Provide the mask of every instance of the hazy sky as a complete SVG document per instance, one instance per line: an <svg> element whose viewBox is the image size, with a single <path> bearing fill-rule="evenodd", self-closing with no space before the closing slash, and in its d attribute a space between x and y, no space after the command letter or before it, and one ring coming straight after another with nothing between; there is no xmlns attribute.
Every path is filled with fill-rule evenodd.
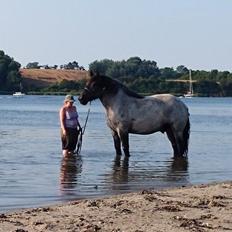
<svg viewBox="0 0 232 232"><path fill-rule="evenodd" d="M138 56L143 59L156 61L159 67L176 67L181 64L193 69L208 70L215 69L232 71L232 0L226 0L0 0L0 49L23 65L35 61L41 64L58 65L76 60L87 69L89 64L95 60L109 59L118 60L125 60L133 56Z"/></svg>

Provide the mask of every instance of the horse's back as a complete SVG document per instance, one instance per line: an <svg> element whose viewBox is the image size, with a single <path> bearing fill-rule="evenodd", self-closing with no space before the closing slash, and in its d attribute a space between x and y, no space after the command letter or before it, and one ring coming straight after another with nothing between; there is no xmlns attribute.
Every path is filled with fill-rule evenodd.
<svg viewBox="0 0 232 232"><path fill-rule="evenodd" d="M169 115L169 118L175 120L176 120L179 118L183 119L184 118L188 119L189 114L188 109L184 102L180 99L170 94L158 94L150 96L149 97L154 99L156 102L157 100L163 103L163 110L164 110L166 115Z"/></svg>
<svg viewBox="0 0 232 232"><path fill-rule="evenodd" d="M158 100L162 102L166 105L170 107L177 106L182 107L186 110L188 110L187 106L185 105L183 101L179 100L181 99L174 96L175 95L167 94L158 94L149 96L150 97Z"/></svg>
<svg viewBox="0 0 232 232"><path fill-rule="evenodd" d="M156 99L159 99L163 101L164 102L175 101L179 101L179 99L173 95L169 94L156 94L154 95L148 96Z"/></svg>

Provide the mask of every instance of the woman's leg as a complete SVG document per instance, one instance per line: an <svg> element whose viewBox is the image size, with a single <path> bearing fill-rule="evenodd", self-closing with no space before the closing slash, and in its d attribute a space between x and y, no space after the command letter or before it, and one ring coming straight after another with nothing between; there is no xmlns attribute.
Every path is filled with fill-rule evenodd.
<svg viewBox="0 0 232 232"><path fill-rule="evenodd" d="M78 135L78 130L76 129L72 129L70 130L69 139L69 144L68 148L69 152L74 153L75 150L77 145Z"/></svg>
<svg viewBox="0 0 232 232"><path fill-rule="evenodd" d="M61 135L62 149L62 153L65 158L68 154L68 145L69 141L68 143L69 138L68 140L68 135L63 135L62 129L61 131Z"/></svg>

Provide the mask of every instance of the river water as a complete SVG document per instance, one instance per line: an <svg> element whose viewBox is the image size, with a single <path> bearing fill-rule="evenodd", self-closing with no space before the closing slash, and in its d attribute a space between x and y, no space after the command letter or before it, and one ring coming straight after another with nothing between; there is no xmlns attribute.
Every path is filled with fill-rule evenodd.
<svg viewBox="0 0 232 232"><path fill-rule="evenodd" d="M200 98L182 99L189 106L191 125L191 134L188 159L173 160L172 155L172 149L165 135L161 133L150 135L130 135L130 144L131 156L129 160L123 158L116 159L111 134L105 123L104 109L99 101L94 101L91 106L91 111L83 140L82 152L80 156L67 159L62 159L58 111L64 101L62 96L25 96L21 98L17 98L10 96L0 96L0 213L21 208L39 206L72 200L110 195L152 188L157 189L166 187L181 186L219 181L232 180L232 170L231 166L232 160L231 148L232 134L232 98ZM82 124L84 123L89 106L83 106L76 102Z"/></svg>

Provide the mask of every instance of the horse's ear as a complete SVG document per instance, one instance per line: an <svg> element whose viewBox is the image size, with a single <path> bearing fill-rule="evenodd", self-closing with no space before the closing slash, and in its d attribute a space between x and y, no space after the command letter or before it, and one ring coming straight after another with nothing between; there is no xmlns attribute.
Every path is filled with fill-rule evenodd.
<svg viewBox="0 0 232 232"><path fill-rule="evenodd" d="M90 69L89 73L90 77L93 77L95 75L92 69L91 71Z"/></svg>
<svg viewBox="0 0 232 232"><path fill-rule="evenodd" d="M93 78L96 80L101 80L102 78L98 70L90 70L89 73L90 79L94 79Z"/></svg>

